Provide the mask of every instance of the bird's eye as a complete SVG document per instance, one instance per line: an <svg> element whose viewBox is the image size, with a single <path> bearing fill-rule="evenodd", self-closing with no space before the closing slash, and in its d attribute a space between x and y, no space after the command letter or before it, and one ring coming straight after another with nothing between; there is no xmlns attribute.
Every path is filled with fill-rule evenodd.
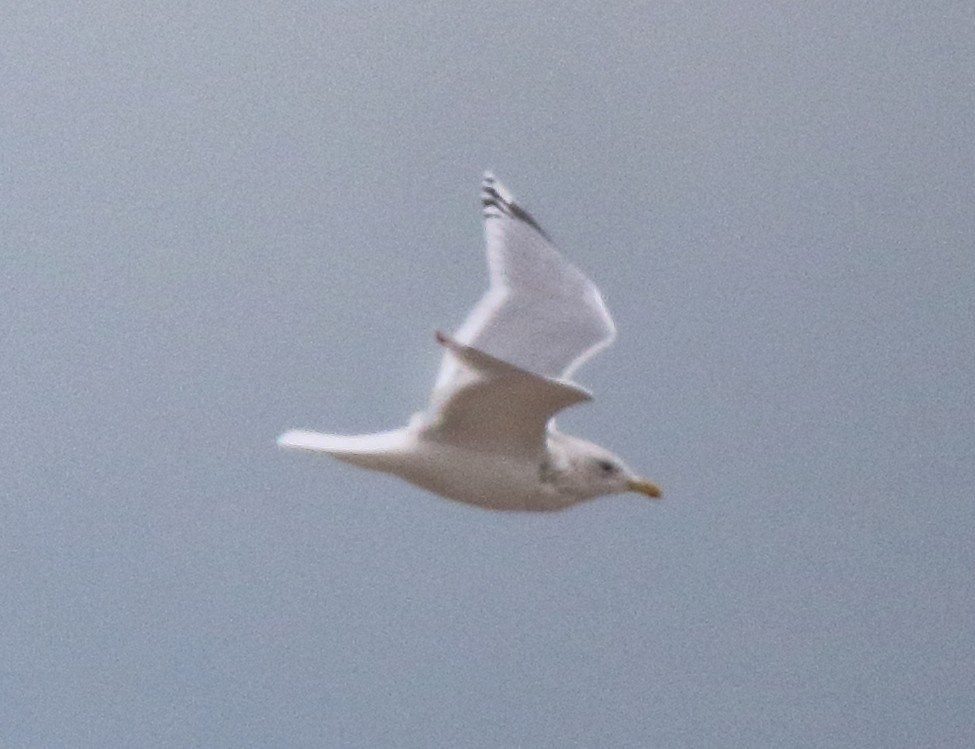
<svg viewBox="0 0 975 749"><path fill-rule="evenodd" d="M609 461L605 460L598 460L597 464L600 470L605 474L609 474L614 473L617 469L615 465Z"/></svg>

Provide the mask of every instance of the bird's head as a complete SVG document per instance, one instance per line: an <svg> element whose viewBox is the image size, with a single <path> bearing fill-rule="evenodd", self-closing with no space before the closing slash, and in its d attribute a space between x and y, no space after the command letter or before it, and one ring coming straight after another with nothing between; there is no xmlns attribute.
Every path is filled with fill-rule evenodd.
<svg viewBox="0 0 975 749"><path fill-rule="evenodd" d="M606 495L627 492L638 492L656 500L662 497L662 491L658 485L636 474L618 457L606 449L587 441L555 432L549 432L549 448L554 460L554 479L561 491L577 496L579 501Z"/></svg>

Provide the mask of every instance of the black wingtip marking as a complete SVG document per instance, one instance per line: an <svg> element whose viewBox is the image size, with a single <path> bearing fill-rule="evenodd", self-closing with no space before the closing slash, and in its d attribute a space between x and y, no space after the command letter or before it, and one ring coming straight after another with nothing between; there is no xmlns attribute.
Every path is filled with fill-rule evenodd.
<svg viewBox="0 0 975 749"><path fill-rule="evenodd" d="M533 217L527 211L517 204L506 190L491 173L486 173L482 182L481 199L485 219L495 218L505 216L524 222L533 228L548 240L549 237Z"/></svg>

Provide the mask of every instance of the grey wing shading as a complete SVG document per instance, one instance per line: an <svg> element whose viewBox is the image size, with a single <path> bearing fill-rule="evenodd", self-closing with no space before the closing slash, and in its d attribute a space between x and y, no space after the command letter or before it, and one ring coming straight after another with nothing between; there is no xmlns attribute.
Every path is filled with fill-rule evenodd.
<svg viewBox="0 0 975 749"><path fill-rule="evenodd" d="M592 399L588 391L571 383L537 375L517 367L438 332L437 339L447 350L445 356L454 360L459 368L458 377L445 390L435 390L429 409L423 416L425 437L479 451L525 455L545 452L546 425L560 409Z"/></svg>
<svg viewBox="0 0 975 749"><path fill-rule="evenodd" d="M530 214L518 205L504 186L488 172L482 183L482 197L490 281L489 289L471 312L455 336L457 342L476 347L497 358L544 377L567 378L584 361L610 344L615 337L615 326L596 285L563 257ZM437 380L438 388L447 385L457 373L456 363L446 356Z"/></svg>

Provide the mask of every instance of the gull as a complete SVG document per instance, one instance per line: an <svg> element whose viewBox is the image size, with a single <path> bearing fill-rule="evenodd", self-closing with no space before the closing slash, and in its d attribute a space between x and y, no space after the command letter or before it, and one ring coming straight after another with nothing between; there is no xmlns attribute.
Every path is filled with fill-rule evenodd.
<svg viewBox="0 0 975 749"><path fill-rule="evenodd" d="M373 434L346 436L303 430L288 430L277 439L281 447L324 453L361 468L390 473L443 497L494 510L525 511L557 511L597 497L633 490L655 499L663 496L658 486L632 472L621 459L598 445L558 431L554 418L561 409L593 399L591 393L568 379L581 364L615 340L615 326L596 285L560 253L536 221L489 171L484 176L481 189L490 287L453 336L437 331L435 337L445 352L427 407L413 416L405 427Z"/></svg>

